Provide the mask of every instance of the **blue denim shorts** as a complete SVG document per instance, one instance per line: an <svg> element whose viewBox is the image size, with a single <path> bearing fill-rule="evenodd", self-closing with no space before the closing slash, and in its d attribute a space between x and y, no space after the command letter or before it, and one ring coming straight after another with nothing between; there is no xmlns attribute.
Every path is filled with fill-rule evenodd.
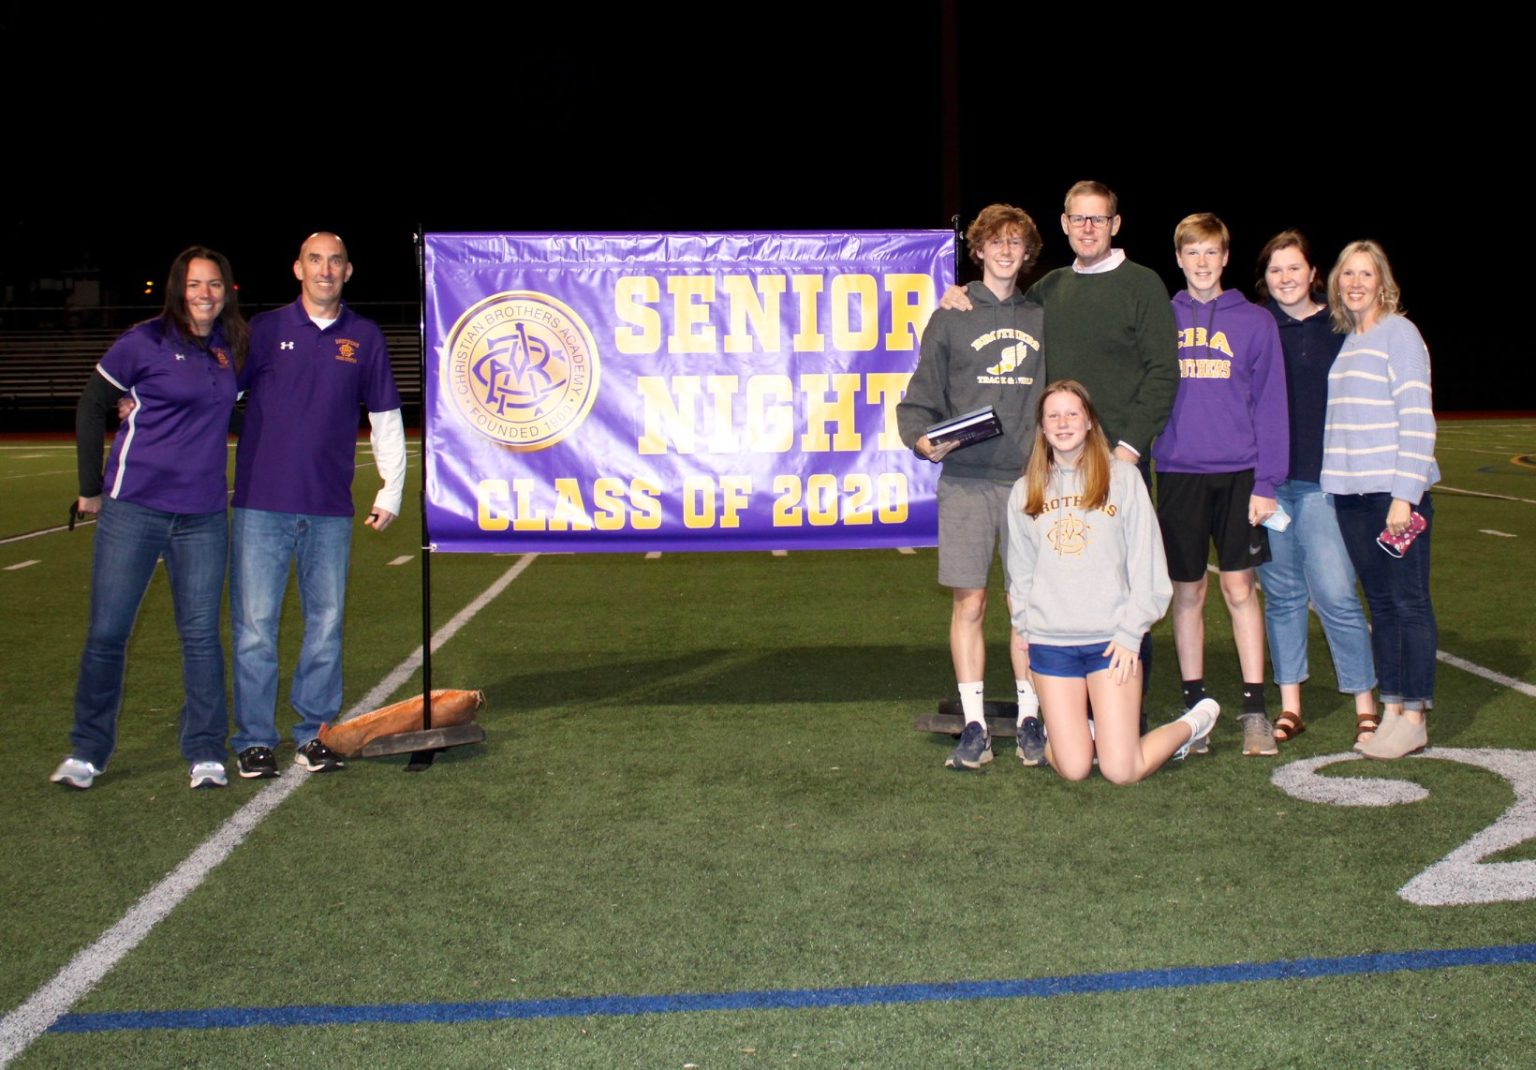
<svg viewBox="0 0 1536 1070"><path fill-rule="evenodd" d="M1108 670L1111 658L1103 653L1109 641L1098 643L1067 646L1054 646L1032 643L1028 647L1030 668L1034 672L1045 676L1069 678L1085 678L1092 673Z"/></svg>

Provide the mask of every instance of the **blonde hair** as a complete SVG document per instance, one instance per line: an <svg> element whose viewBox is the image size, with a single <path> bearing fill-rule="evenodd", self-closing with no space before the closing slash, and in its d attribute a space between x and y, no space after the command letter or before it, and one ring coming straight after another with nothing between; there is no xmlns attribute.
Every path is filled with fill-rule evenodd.
<svg viewBox="0 0 1536 1070"><path fill-rule="evenodd" d="M1176 227L1173 240L1175 253L1180 254L1186 245L1202 241L1207 241L1219 243L1223 252L1228 252L1230 245L1230 235L1227 227L1214 213L1202 212L1186 216Z"/></svg>
<svg viewBox="0 0 1536 1070"><path fill-rule="evenodd" d="M1080 400L1089 425L1085 447L1079 459L1078 468L1082 474L1082 507L1085 511L1104 508L1108 499L1111 462L1110 448L1088 391L1077 381L1064 379L1051 382L1041 395L1036 407L1036 429L1034 446L1025 470L1026 496L1023 512L1032 517L1038 517L1045 509L1045 494L1055 453L1044 435L1043 412L1047 399L1057 393L1069 393Z"/></svg>
<svg viewBox="0 0 1536 1070"><path fill-rule="evenodd" d="M1118 214L1118 199L1115 193L1104 183L1094 180L1081 180L1069 188L1064 199L1063 213L1068 215L1071 211L1071 203L1074 198L1080 196L1096 196L1104 198L1109 203L1109 214L1112 218Z"/></svg>
<svg viewBox="0 0 1536 1070"><path fill-rule="evenodd" d="M1353 255L1359 253L1367 255L1372 261L1379 280L1378 301L1380 317L1403 314L1400 291L1383 248L1374 240L1359 240L1345 246L1329 274L1327 282L1327 298L1335 332L1347 334L1356 329L1353 316L1345 306L1339 287L1339 278L1344 264Z"/></svg>

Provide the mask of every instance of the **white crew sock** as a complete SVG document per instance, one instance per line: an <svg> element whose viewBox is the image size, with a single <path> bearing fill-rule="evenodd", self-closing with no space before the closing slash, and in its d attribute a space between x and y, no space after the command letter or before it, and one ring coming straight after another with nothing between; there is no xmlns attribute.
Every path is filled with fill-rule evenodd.
<svg viewBox="0 0 1536 1070"><path fill-rule="evenodd" d="M1016 679L1016 690L1018 709L1018 722L1021 726L1024 719L1039 716L1039 700L1030 680L1026 679Z"/></svg>
<svg viewBox="0 0 1536 1070"><path fill-rule="evenodd" d="M985 727L984 704L984 682L958 682L958 689L963 712L966 723L979 723Z"/></svg>

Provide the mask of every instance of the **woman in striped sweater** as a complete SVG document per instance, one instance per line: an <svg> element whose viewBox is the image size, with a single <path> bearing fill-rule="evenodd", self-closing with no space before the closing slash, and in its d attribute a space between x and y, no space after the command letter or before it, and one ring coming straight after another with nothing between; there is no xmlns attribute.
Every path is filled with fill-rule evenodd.
<svg viewBox="0 0 1536 1070"><path fill-rule="evenodd" d="M1330 373L1321 485L1334 499L1339 528L1371 608L1373 649L1384 713L1376 735L1356 747L1369 758L1393 759L1422 750L1427 744L1426 712L1432 706L1438 633L1429 590L1430 548L1434 516L1429 489L1441 477L1434 456L1436 426L1432 408L1429 357L1420 333L1400 312L1400 293L1384 251L1373 241L1357 241L1344 248L1328 279L1328 295L1336 330L1348 334Z"/></svg>

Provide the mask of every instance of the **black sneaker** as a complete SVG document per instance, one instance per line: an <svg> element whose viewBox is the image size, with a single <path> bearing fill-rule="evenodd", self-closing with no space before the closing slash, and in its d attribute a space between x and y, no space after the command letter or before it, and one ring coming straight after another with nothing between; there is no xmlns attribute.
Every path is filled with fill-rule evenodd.
<svg viewBox="0 0 1536 1070"><path fill-rule="evenodd" d="M309 772L330 772L345 768L345 762L316 736L297 750L295 760L297 766Z"/></svg>
<svg viewBox="0 0 1536 1070"><path fill-rule="evenodd" d="M248 779L258 779L273 778L280 775L274 753L269 747L253 746L241 751L238 756L238 769L240 777Z"/></svg>

